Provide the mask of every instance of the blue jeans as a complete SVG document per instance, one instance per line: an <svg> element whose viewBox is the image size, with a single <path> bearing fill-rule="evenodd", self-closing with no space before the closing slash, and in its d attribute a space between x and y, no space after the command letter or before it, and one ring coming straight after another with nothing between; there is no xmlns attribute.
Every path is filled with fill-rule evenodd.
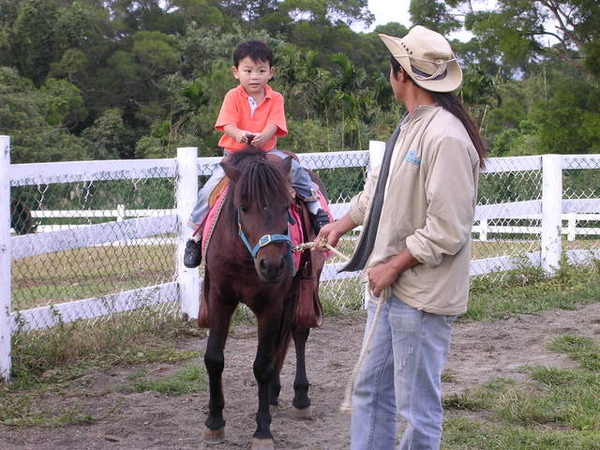
<svg viewBox="0 0 600 450"><path fill-rule="evenodd" d="M197 202L190 216L190 226L194 228L202 223L208 213L209 206L208 205L209 197L218 184L223 178L225 174L220 164L207 181L199 191ZM307 202L316 201L318 198L310 176L295 159L292 159L292 167L290 173L290 181L297 194L303 201ZM274 154L283 158L289 156L276 148L267 153Z"/></svg>
<svg viewBox="0 0 600 450"><path fill-rule="evenodd" d="M382 306L370 344L370 350L366 355L355 380L352 402L351 433L351 450L390 450L395 448L399 414L407 421L407 427L398 448L402 450L436 450L440 448L443 414L441 399L441 376L450 344L451 323L457 317L431 314L414 309L392 295ZM376 300L371 300L367 308L368 315L363 346L371 328L376 307Z"/></svg>

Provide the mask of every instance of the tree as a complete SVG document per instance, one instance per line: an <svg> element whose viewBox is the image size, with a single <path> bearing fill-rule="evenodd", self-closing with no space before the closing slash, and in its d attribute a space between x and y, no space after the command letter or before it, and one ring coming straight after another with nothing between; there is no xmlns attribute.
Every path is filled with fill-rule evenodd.
<svg viewBox="0 0 600 450"><path fill-rule="evenodd" d="M526 58L539 56L556 57L567 62L577 70L589 72L600 77L598 46L600 46L600 4L595 0L574 0L562 1L550 0L528 1L502 0L498 2L498 11L468 12L465 22L466 28L473 31L482 46L489 48L497 48L508 63L516 62L523 68ZM553 42L550 46L547 42Z"/></svg>
<svg viewBox="0 0 600 450"><path fill-rule="evenodd" d="M74 86L64 82L50 81L40 89L36 88L31 80L19 76L15 69L1 67L0 72L0 134L11 135L11 159L13 163L21 163L89 159L89 149L88 142L69 133L64 125L73 118L85 114L80 93Z"/></svg>

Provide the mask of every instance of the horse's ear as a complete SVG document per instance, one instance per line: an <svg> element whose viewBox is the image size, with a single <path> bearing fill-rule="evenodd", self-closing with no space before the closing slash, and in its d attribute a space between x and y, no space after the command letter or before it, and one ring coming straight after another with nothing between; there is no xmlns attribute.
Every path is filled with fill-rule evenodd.
<svg viewBox="0 0 600 450"><path fill-rule="evenodd" d="M222 161L220 164L222 167L227 177L231 180L235 182L236 182L240 179L241 174L240 170L235 167L231 164Z"/></svg>
<svg viewBox="0 0 600 450"><path fill-rule="evenodd" d="M289 174L291 170L292 162L292 156L288 156L280 161L279 164L280 169L282 170L284 174Z"/></svg>

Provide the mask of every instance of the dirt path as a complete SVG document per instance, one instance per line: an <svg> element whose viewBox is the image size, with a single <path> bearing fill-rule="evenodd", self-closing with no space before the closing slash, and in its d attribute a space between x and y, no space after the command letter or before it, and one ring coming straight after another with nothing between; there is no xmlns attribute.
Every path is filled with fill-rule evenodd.
<svg viewBox="0 0 600 450"><path fill-rule="evenodd" d="M207 394L200 394L172 397L154 393L126 394L118 391L132 373L140 371L138 366L116 368L88 375L66 388L62 394L39 398L39 410L77 409L80 413L103 418L89 423L59 428L26 427L14 428L0 425L0 448L5 450L20 449L44 450L49 449L202 449L201 436L206 412ZM564 334L584 335L600 342L600 302L575 311L555 310L494 323L481 323L462 320L455 325L451 353L447 368L451 381L444 385L445 393L458 392L483 384L494 377L522 379L525 375L520 368L525 365L572 366L572 362L565 356L549 352L546 347L552 338ZM315 421L299 421L293 418L291 405L293 369L290 357L282 374L281 406L273 420L272 429L278 449L342 450L348 448L348 431L349 417L339 411L347 381L357 358L364 325L364 315L346 318L327 318L323 327L312 331L308 346L308 368ZM213 450L248 449L250 438L255 426L256 386L252 371L252 365L255 349L255 335L252 326L239 326L233 332L227 345L225 374L227 438L223 444L207 447ZM145 375L164 376L176 370L187 362L174 364L153 364L144 366ZM205 344L204 339L188 337L179 342L182 348L202 350Z"/></svg>

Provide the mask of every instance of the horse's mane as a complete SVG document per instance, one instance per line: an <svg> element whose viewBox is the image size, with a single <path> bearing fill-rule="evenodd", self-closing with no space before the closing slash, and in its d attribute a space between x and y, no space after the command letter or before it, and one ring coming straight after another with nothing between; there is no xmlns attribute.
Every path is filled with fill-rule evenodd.
<svg viewBox="0 0 600 450"><path fill-rule="evenodd" d="M259 209L267 207L269 203L269 199L276 195L283 195L288 196L291 202L290 186L289 186L288 175L283 172L277 164L272 162L267 159L265 153L254 147L250 147L232 154L229 163L238 169L241 173L240 177L237 181L234 193L234 201L238 206L251 205L258 205Z"/></svg>

